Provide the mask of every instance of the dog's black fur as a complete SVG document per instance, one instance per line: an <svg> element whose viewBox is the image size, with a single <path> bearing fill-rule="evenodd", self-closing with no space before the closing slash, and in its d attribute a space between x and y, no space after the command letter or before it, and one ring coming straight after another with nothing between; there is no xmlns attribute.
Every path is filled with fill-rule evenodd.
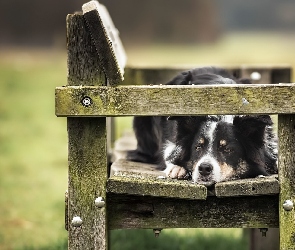
<svg viewBox="0 0 295 250"><path fill-rule="evenodd" d="M277 148L276 139L272 130L272 121L269 115L259 115L255 116L184 116L162 117L157 116L141 117L135 117L133 124L134 130L137 140L137 149L128 152L127 159L134 161L156 164L160 169L164 170L169 177L181 179L188 179L192 178L195 183L203 184L209 186L217 182L235 179L255 177L259 175L266 175L277 173ZM224 69L212 67L205 67L183 72L167 83L167 85L198 85L227 84L238 84L251 83L250 79L237 79Z"/></svg>

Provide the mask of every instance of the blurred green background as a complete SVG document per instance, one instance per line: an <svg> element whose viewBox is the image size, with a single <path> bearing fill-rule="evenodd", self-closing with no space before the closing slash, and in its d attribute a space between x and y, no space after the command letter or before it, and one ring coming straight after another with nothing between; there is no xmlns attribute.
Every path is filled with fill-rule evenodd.
<svg viewBox="0 0 295 250"><path fill-rule="evenodd" d="M54 87L66 85L65 15L81 8L83 1L77 1L61 3L57 1L46 2L44 7L35 1L26 1L26 6L17 1L4 1L0 3L0 9L4 14L0 16L0 197L0 249L66 249L67 241L67 233L64 229L64 193L67 188L67 135L65 118L56 118L54 112ZM139 8L135 1L128 0L122 5L113 1L104 1L122 35L122 39L128 56L128 64L144 66L207 65L284 64L295 67L295 17L295 4L291 1L260 1L258 5L255 1L195 1L186 0L179 6L177 1L164 1L160 4L155 1L142 1L145 7ZM163 231L159 238L154 238L152 230L132 230L111 232L111 249L248 249L247 237L241 229L178 229ZM127 18L129 8L136 8L136 15L138 26L128 24L136 22ZM119 134L130 125L130 121L121 121L118 126ZM10 16L16 13L15 3L21 4L22 13L16 19ZM195 17L199 12L204 13L199 19ZM118 4L122 10L118 12ZM187 2L187 8L182 7Z"/></svg>

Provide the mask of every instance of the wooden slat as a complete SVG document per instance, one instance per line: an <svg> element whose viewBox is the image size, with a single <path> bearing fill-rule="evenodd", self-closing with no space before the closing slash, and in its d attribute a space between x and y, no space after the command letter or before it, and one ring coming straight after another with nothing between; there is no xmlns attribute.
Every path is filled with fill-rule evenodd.
<svg viewBox="0 0 295 250"><path fill-rule="evenodd" d="M295 115L278 115L278 135L280 148L279 155L279 177L281 186L279 207L280 221L280 250L295 249L295 212L294 208L289 211L284 209L283 205L286 200L289 200L294 203L295 201L295 153L294 149L295 141Z"/></svg>
<svg viewBox="0 0 295 250"><path fill-rule="evenodd" d="M219 197L253 196L254 195L268 195L279 194L280 188L279 182L276 175L269 176L269 177L244 179L218 183L207 192L207 188L203 186L192 184L191 182L182 180L172 180L166 177L165 172L157 170L155 165L128 161L123 159L119 159L112 164L111 169L111 179L109 179L107 191L110 192L122 194L141 195L151 195L159 197L181 198L188 199L206 199L207 195L215 195Z"/></svg>
<svg viewBox="0 0 295 250"><path fill-rule="evenodd" d="M132 86L110 87L90 87L76 86L60 87L56 88L56 116L121 116L144 115L201 115L208 114L212 115L219 114L270 114L295 113L295 84L274 84L272 85L250 85L186 86ZM86 107L82 105L82 100L86 95L92 99L92 104Z"/></svg>
<svg viewBox="0 0 295 250"><path fill-rule="evenodd" d="M207 188L202 185L194 185L191 181L179 180L174 180L167 178L164 172L157 170L155 165L128 161L121 159L113 163L111 167L111 176L108 180L107 185L107 192L121 194L126 194L143 196L146 195L158 197L170 197L188 199L207 199Z"/></svg>
<svg viewBox="0 0 295 250"><path fill-rule="evenodd" d="M168 199L168 198L144 196L135 196L107 193L108 203L108 224L110 229L147 228L248 228L271 228L278 227L279 223L278 216L278 195L243 197L237 197L225 198L209 197L205 200Z"/></svg>
<svg viewBox="0 0 295 250"><path fill-rule="evenodd" d="M165 176L164 172L157 169L156 165L138 162L136 162L128 161L124 159L117 159L111 166L111 176L136 176L140 175L141 178L157 177L161 176ZM115 147L115 151L117 150Z"/></svg>
<svg viewBox="0 0 295 250"><path fill-rule="evenodd" d="M217 197L224 197L245 196L261 195L274 194L278 194L280 190L280 187L279 182L276 177L276 175L272 176L262 178L244 179L218 183L215 186L215 192Z"/></svg>
<svg viewBox="0 0 295 250"><path fill-rule="evenodd" d="M166 197L170 197L184 199L205 200L207 197L207 188L202 185L198 185L194 184L189 181L181 180L183 181L169 179L153 178L147 178L141 179L140 175L136 177L127 176L129 177L119 176L114 176L108 179L107 186L107 192L111 193L124 194L136 195L143 196Z"/></svg>

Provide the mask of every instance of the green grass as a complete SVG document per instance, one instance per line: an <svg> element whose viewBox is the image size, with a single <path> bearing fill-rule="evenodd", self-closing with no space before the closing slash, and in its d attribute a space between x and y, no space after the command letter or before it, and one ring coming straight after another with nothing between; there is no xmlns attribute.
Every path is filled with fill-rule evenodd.
<svg viewBox="0 0 295 250"><path fill-rule="evenodd" d="M67 188L67 149L66 118L56 118L54 114L54 87L66 84L66 59L64 53L51 51L1 50L0 65L0 250L66 249L67 241L67 233L64 229L64 193ZM127 50L130 64L149 65L172 65L181 64L208 65L237 64L246 63L250 64L265 63L271 64L286 63L295 66L295 41L294 37L268 34L259 36L256 34L249 36L238 34L224 37L219 43L212 46L166 46L160 45L143 48L132 47ZM183 249L223 249L239 249L246 244L240 229L228 230L179 230L164 230L158 238L154 238L152 230L142 230L112 231L111 236L111 246L115 249ZM120 119L117 134L131 126L130 119Z"/></svg>
<svg viewBox="0 0 295 250"><path fill-rule="evenodd" d="M66 69L64 58L59 55L50 55L50 53L34 53L18 51L18 53L4 56L0 63L0 165L0 249L22 249L26 246L39 248L66 238L63 222L64 204L64 192L67 187L67 152L66 119L56 119L54 112L54 86L66 84Z"/></svg>
<svg viewBox="0 0 295 250"><path fill-rule="evenodd" d="M111 233L110 242L111 250L128 250L132 249L149 250L189 250L193 249L204 250L216 249L221 250L245 250L249 249L246 234L244 237L242 229L169 229L164 229L156 239L152 230L116 230Z"/></svg>

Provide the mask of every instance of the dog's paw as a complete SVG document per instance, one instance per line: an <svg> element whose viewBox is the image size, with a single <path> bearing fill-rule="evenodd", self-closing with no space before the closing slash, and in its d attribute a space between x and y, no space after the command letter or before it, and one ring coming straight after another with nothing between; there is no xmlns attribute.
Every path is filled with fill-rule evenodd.
<svg viewBox="0 0 295 250"><path fill-rule="evenodd" d="M184 168L176 165L172 165L172 164L164 170L167 176L173 179L189 179L190 177L190 173Z"/></svg>

